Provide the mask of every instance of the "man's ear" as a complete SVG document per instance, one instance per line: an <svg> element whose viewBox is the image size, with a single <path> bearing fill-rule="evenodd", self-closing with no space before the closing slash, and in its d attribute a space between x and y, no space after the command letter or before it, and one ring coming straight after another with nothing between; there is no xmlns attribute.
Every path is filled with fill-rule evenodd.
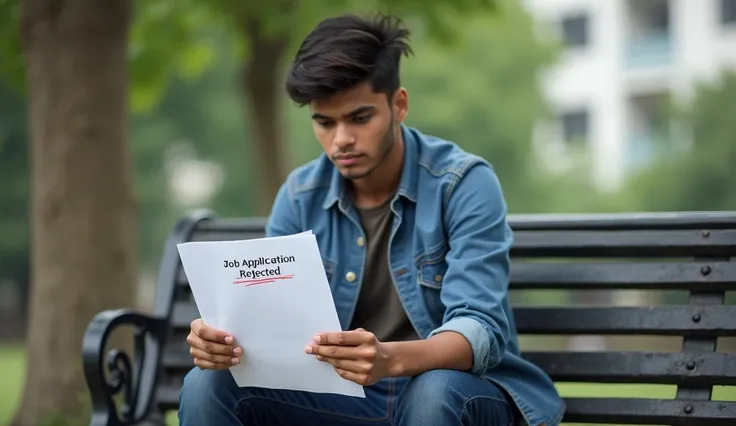
<svg viewBox="0 0 736 426"><path fill-rule="evenodd" d="M394 114L394 120L400 123L404 121L408 113L409 101L408 96L408 92L405 88L401 87L394 94L392 103Z"/></svg>

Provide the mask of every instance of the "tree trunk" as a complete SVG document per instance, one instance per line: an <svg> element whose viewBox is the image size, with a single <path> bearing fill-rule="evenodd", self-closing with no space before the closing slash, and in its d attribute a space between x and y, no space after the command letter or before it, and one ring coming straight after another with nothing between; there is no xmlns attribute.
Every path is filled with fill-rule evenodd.
<svg viewBox="0 0 736 426"><path fill-rule="evenodd" d="M77 418L88 399L81 367L81 340L88 321L100 310L133 305L137 271L136 212L131 161L127 139L127 64L126 51L131 10L130 0L24 0L21 13L21 35L25 51L28 89L31 173L31 289L27 346L28 369L21 406L13 425L32 426L51 418Z"/></svg>
<svg viewBox="0 0 736 426"><path fill-rule="evenodd" d="M269 212L274 198L288 171L289 162L287 157L282 129L282 119L279 99L282 85L280 62L288 42L288 34L268 37L264 35L257 19L247 19L243 27L251 55L245 65L244 74L244 97L247 101L253 137L254 154L250 163L255 169L258 182L254 187L258 190L257 214L265 215Z"/></svg>

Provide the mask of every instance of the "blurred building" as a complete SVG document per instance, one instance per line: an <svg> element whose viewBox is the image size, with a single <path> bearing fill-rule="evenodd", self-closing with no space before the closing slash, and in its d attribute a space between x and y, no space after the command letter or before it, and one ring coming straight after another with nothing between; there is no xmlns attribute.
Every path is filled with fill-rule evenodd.
<svg viewBox="0 0 736 426"><path fill-rule="evenodd" d="M534 134L537 151L550 167L563 171L583 165L589 168L592 180L599 189L610 190L618 189L628 173L652 161L660 150L676 142L687 143L687 137L673 125L662 121L663 110L670 100L688 100L695 82L713 79L723 67L736 68L736 0L523 0L525 5L539 25L539 37L556 39L564 42L564 51L557 65L542 74L544 91L554 110L555 119L540 124Z"/></svg>

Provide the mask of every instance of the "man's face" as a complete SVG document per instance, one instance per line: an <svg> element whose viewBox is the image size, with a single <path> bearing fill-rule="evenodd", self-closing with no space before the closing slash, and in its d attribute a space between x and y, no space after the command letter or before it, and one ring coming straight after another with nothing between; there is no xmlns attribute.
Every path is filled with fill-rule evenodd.
<svg viewBox="0 0 736 426"><path fill-rule="evenodd" d="M384 93L373 93L370 83L363 83L351 89L322 100L314 101L310 104L315 135L325 152L346 179L359 179L369 176L391 152L396 142L396 132L398 124L403 120L406 112L406 92L402 89L395 94L390 105Z"/></svg>

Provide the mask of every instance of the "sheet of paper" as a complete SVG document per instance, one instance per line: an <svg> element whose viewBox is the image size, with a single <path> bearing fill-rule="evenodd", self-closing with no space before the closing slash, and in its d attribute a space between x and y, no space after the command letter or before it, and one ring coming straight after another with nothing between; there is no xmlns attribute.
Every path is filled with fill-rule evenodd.
<svg viewBox="0 0 736 426"><path fill-rule="evenodd" d="M229 369L238 385L338 394L365 398L363 387L338 375L329 363L318 361L314 356L305 353L304 349L316 333L341 329L315 236L310 231L289 236L232 241L187 242L178 245L179 254L201 317L206 324L232 334L244 351L240 364Z"/></svg>

